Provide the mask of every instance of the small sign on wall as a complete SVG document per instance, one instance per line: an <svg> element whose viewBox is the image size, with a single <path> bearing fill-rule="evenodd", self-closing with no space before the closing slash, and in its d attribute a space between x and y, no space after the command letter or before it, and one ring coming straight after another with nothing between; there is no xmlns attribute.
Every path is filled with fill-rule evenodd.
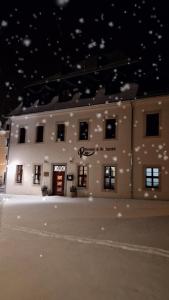
<svg viewBox="0 0 169 300"><path fill-rule="evenodd" d="M48 177L49 176L49 172L44 172L44 177Z"/></svg>
<svg viewBox="0 0 169 300"><path fill-rule="evenodd" d="M67 180L69 181L73 181L73 176L74 178L73 174L69 174L68 176L67 174Z"/></svg>

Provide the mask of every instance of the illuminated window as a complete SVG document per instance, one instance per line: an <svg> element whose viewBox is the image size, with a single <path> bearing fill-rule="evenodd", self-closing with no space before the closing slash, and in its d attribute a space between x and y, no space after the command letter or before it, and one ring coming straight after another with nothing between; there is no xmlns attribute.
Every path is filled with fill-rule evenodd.
<svg viewBox="0 0 169 300"><path fill-rule="evenodd" d="M40 184L41 172L41 165L34 165L33 176L33 184Z"/></svg>
<svg viewBox="0 0 169 300"><path fill-rule="evenodd" d="M78 187L85 187L86 189L87 185L87 166L78 166Z"/></svg>
<svg viewBox="0 0 169 300"><path fill-rule="evenodd" d="M17 165L16 168L16 183L22 183L23 169L23 165Z"/></svg>
<svg viewBox="0 0 169 300"><path fill-rule="evenodd" d="M81 121L79 124L79 140L88 140L88 122L84 121Z"/></svg>
<svg viewBox="0 0 169 300"><path fill-rule="evenodd" d="M159 113L149 113L151 114L146 114L146 136L159 136Z"/></svg>
<svg viewBox="0 0 169 300"><path fill-rule="evenodd" d="M57 124L57 133L56 140L59 141L64 141L65 139L65 124Z"/></svg>
<svg viewBox="0 0 169 300"><path fill-rule="evenodd" d="M115 182L116 168L113 166L104 166L104 189L109 190L115 190Z"/></svg>
<svg viewBox="0 0 169 300"><path fill-rule="evenodd" d="M25 143L26 134L26 130L23 126L21 129L20 127L19 134L19 138L18 143Z"/></svg>
<svg viewBox="0 0 169 300"><path fill-rule="evenodd" d="M41 126L37 126L36 131L36 142L38 143L39 142L43 142L43 136L44 130L44 126L40 125Z"/></svg>
<svg viewBox="0 0 169 300"><path fill-rule="evenodd" d="M145 169L145 187L148 188L153 188L157 189L159 188L160 180L160 169L158 168L153 168L149 167Z"/></svg>
<svg viewBox="0 0 169 300"><path fill-rule="evenodd" d="M111 139L116 137L116 119L106 119L105 122L105 139Z"/></svg>

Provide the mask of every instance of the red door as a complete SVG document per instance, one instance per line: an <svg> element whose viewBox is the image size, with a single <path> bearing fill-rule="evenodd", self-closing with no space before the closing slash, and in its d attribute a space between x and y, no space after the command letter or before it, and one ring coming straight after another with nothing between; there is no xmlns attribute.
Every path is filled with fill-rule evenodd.
<svg viewBox="0 0 169 300"><path fill-rule="evenodd" d="M59 165L57 169L57 166L54 166L53 175L53 193L54 195L58 195L63 196L64 194L64 188L65 174L65 170L64 172L62 167L61 169Z"/></svg>

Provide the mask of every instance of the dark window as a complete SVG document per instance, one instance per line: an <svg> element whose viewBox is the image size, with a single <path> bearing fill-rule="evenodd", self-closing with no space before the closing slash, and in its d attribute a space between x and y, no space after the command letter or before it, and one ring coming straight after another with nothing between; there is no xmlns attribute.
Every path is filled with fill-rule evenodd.
<svg viewBox="0 0 169 300"><path fill-rule="evenodd" d="M115 178L116 168L113 166L104 166L104 189L115 190Z"/></svg>
<svg viewBox="0 0 169 300"><path fill-rule="evenodd" d="M41 165L34 165L33 181L33 184L40 184L41 172Z"/></svg>
<svg viewBox="0 0 169 300"><path fill-rule="evenodd" d="M65 124L57 124L57 135L56 140L59 141L64 141L65 139Z"/></svg>
<svg viewBox="0 0 169 300"><path fill-rule="evenodd" d="M26 134L26 130L23 126L21 129L20 127L19 134L19 141L17 142L21 143L25 143Z"/></svg>
<svg viewBox="0 0 169 300"><path fill-rule="evenodd" d="M42 126L37 126L36 137L36 142L43 142L43 135L44 127Z"/></svg>
<svg viewBox="0 0 169 300"><path fill-rule="evenodd" d="M79 140L88 140L88 122L84 121L82 122L80 122L79 135Z"/></svg>
<svg viewBox="0 0 169 300"><path fill-rule="evenodd" d="M23 168L23 165L17 165L16 168L16 183L22 183Z"/></svg>
<svg viewBox="0 0 169 300"><path fill-rule="evenodd" d="M147 114L146 117L146 136L158 136L159 134L159 113L153 113L151 114Z"/></svg>
<svg viewBox="0 0 169 300"><path fill-rule="evenodd" d="M159 184L160 182L159 180L160 172L159 168L146 168L145 171L145 187L148 188L157 188L155 189L159 188Z"/></svg>
<svg viewBox="0 0 169 300"><path fill-rule="evenodd" d="M7 124L6 126L6 130L9 131L10 131L11 127L10 124Z"/></svg>
<svg viewBox="0 0 169 300"><path fill-rule="evenodd" d="M116 137L116 119L106 119L105 128L105 138L107 139L111 139Z"/></svg>
<svg viewBox="0 0 169 300"><path fill-rule="evenodd" d="M87 187L87 166L78 166L78 187Z"/></svg>

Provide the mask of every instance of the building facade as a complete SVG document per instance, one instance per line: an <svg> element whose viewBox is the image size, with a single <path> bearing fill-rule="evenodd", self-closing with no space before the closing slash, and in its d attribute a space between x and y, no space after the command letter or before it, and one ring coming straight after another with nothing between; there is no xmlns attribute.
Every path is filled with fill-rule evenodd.
<svg viewBox="0 0 169 300"><path fill-rule="evenodd" d="M169 200L169 162L168 158L169 140L169 96L160 96L150 98L121 101L113 101L90 105L83 105L79 107L58 108L51 110L17 114L11 117L11 127L6 193L41 195L41 186L47 186L50 195L59 195L70 196L71 187L76 186L78 197L95 197L149 199L158 199Z"/></svg>

